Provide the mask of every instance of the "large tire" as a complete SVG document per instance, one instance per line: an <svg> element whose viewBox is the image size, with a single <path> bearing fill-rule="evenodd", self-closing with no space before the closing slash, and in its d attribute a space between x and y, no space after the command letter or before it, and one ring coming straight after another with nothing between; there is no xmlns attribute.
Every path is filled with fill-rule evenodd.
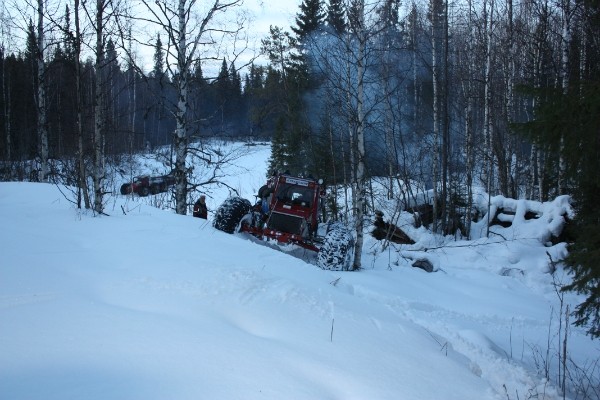
<svg viewBox="0 0 600 400"><path fill-rule="evenodd" d="M342 225L333 225L326 235L321 247L317 255L317 266L325 270L346 271L351 268L354 256L354 239L351 233Z"/></svg>
<svg viewBox="0 0 600 400"><path fill-rule="evenodd" d="M213 226L217 229L227 233L234 233L237 227L244 216L250 212L251 208L251 203L246 199L238 197L232 197L227 199L226 199L216 211L213 221Z"/></svg>

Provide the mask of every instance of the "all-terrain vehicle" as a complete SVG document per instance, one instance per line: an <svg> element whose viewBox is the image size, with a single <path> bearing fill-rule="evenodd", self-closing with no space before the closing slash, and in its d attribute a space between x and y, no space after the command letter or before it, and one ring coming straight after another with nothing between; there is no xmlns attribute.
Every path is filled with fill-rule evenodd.
<svg viewBox="0 0 600 400"><path fill-rule="evenodd" d="M275 174L259 191L256 202L253 206L249 200L239 197L229 197L216 211L213 222L214 228L228 233L245 232L264 240L273 240L280 244L293 244L317 252L317 265L323 269L334 270L349 270L353 257L354 243L352 234L341 224L328 224L319 230L319 220L325 194L325 187L322 180L292 176L288 174Z"/></svg>
<svg viewBox="0 0 600 400"><path fill-rule="evenodd" d="M123 184L120 189L120 193L123 195L135 193L142 197L148 196L150 194L154 195L168 191L169 187L175 184L176 182L175 176L171 173L166 175L158 176L143 175L134 177L132 182Z"/></svg>

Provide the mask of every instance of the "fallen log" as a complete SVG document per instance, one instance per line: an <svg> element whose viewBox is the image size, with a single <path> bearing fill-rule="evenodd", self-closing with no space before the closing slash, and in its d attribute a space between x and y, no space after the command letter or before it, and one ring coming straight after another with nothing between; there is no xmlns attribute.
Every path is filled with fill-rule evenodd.
<svg viewBox="0 0 600 400"><path fill-rule="evenodd" d="M415 243L402 229L395 225L384 221L383 218L384 213L379 210L375 212L374 228L372 232L371 231L372 236L378 240L388 240L395 243L402 244L413 244Z"/></svg>

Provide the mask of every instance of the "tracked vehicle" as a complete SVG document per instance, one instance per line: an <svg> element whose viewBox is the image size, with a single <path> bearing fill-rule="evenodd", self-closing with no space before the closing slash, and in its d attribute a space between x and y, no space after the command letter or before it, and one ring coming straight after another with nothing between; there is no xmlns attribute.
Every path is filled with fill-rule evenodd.
<svg viewBox="0 0 600 400"><path fill-rule="evenodd" d="M249 200L239 197L230 197L217 209L212 223L216 229L229 233L244 232L266 241L274 241L280 244L293 244L317 252L317 265L321 268L331 270L346 270L351 267L354 248L353 236L342 224L319 224L325 193L325 187L322 180L294 176L287 174L276 174L260 189L254 206Z"/></svg>
<svg viewBox="0 0 600 400"><path fill-rule="evenodd" d="M175 174L171 173L167 175L157 176L142 175L134 177L133 181L122 185L119 192L123 195L134 193L138 194L141 198L150 195L154 195L160 193L167 192L171 186L172 186L176 183Z"/></svg>

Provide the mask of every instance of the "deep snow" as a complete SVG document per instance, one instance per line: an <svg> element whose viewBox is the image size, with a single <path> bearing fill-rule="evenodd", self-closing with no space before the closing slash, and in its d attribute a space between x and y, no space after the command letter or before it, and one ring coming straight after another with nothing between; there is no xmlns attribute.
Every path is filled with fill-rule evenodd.
<svg viewBox="0 0 600 400"><path fill-rule="evenodd" d="M0 399L68 399L432 399L562 399L557 389L560 299L552 283L568 281L560 266L553 277L549 272L549 256L556 260L567 253L563 244L544 247L561 214L569 208L565 197L546 204L495 198L493 203L516 208L512 228L496 228L500 234L467 242L431 236L422 228L408 228L406 216L400 222L418 243L381 250L381 243L367 236L363 257L364 269L358 272L326 272L296 256L274 250L240 234L230 235L214 230L209 222L152 207L158 200L115 196L109 199L106 217L77 210L55 185L0 182ZM250 201L263 180L269 149L265 144L236 162L240 168L228 179ZM599 345L571 326L568 339L569 357L582 368L599 360ZM230 192L216 187L208 191L208 207L213 211ZM427 257L438 270L433 274L411 267L412 260ZM523 219L523 207L540 209L541 218L530 221ZM537 372L544 360L550 364L550 382ZM572 307L582 299L567 293L563 301Z"/></svg>

